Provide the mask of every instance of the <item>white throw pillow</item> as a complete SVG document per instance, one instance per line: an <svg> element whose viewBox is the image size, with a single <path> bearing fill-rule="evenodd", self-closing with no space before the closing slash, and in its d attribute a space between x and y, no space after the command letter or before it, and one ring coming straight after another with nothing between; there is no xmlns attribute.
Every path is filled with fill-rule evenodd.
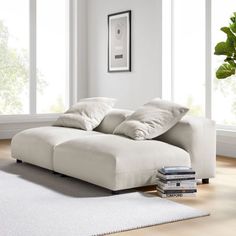
<svg viewBox="0 0 236 236"><path fill-rule="evenodd" d="M133 113L134 112L130 110L120 109L112 109L105 117L98 127L94 130L96 131L108 134L112 134L117 126L121 124L129 115Z"/></svg>
<svg viewBox="0 0 236 236"><path fill-rule="evenodd" d="M58 118L54 125L56 126L60 126L77 128L85 130L90 131L97 127L99 125L106 115L112 108L115 105L116 99L111 98L99 97L93 97L95 98L91 98L81 99L78 103L73 106L62 115Z"/></svg>
<svg viewBox="0 0 236 236"><path fill-rule="evenodd" d="M156 137L164 133L172 127L187 113L189 109L180 105L176 104L172 102L166 101L159 98L156 98L144 105L129 116L114 130L114 134L124 135L136 140L140 140L151 139Z"/></svg>

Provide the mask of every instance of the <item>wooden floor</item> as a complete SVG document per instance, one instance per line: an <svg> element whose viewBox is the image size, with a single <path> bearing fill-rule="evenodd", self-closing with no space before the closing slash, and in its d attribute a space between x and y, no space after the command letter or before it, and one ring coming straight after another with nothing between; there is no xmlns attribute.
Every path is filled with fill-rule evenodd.
<svg viewBox="0 0 236 236"><path fill-rule="evenodd" d="M221 157L217 157L217 163L216 178L210 181L210 184L206 185L198 185L198 192L196 198L187 198L173 199L174 201L205 210L211 213L210 217L205 217L173 223L161 225L153 227L149 227L137 230L134 230L121 233L113 234L115 236L181 236L202 236L206 235L213 236L236 236L236 159ZM7 140L0 140L0 158L10 158L10 142ZM155 195L155 191L151 191L145 188L145 190Z"/></svg>

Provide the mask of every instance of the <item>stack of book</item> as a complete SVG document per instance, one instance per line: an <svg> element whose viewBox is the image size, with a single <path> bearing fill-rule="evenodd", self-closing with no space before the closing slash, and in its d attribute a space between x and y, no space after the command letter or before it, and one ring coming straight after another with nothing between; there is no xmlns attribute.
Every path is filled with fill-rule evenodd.
<svg viewBox="0 0 236 236"><path fill-rule="evenodd" d="M162 197L172 197L195 196L197 191L196 184L195 172L192 168L179 166L175 166L177 167L164 167L158 170L157 177L157 194Z"/></svg>

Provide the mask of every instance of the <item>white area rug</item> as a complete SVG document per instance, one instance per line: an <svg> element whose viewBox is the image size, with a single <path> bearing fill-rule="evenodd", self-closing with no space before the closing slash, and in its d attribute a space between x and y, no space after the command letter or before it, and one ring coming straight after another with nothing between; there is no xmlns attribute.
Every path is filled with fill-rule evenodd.
<svg viewBox="0 0 236 236"><path fill-rule="evenodd" d="M13 161L5 160L1 160L0 165L0 236L7 236L70 236L103 235L103 234L122 231L171 222L209 215L207 213L148 194L138 193L128 193L112 196L109 191L103 189L72 178L54 175L49 171L23 163L24 164L17 164Z"/></svg>

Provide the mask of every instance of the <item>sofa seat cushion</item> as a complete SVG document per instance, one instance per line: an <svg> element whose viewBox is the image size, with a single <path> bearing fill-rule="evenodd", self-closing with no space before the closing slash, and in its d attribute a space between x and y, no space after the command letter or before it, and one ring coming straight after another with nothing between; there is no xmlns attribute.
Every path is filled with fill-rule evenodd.
<svg viewBox="0 0 236 236"><path fill-rule="evenodd" d="M21 132L14 136L12 140L11 149L13 158L20 159L26 162L45 168L53 170L53 162L52 162L54 147L59 144L75 138L86 136L99 135L100 133L93 131L86 131L77 129L60 127L54 127L48 126L50 127L42 127L30 129Z"/></svg>
<svg viewBox="0 0 236 236"><path fill-rule="evenodd" d="M74 177L78 178L97 185L113 190L127 189L131 187L135 187L155 184L155 177L157 169L166 166L191 166L190 158L188 153L182 149L172 145L159 141L153 140L137 141L124 137L110 134L102 134L99 136L86 136L82 139L76 139L57 145L54 152L53 163L55 171Z"/></svg>

